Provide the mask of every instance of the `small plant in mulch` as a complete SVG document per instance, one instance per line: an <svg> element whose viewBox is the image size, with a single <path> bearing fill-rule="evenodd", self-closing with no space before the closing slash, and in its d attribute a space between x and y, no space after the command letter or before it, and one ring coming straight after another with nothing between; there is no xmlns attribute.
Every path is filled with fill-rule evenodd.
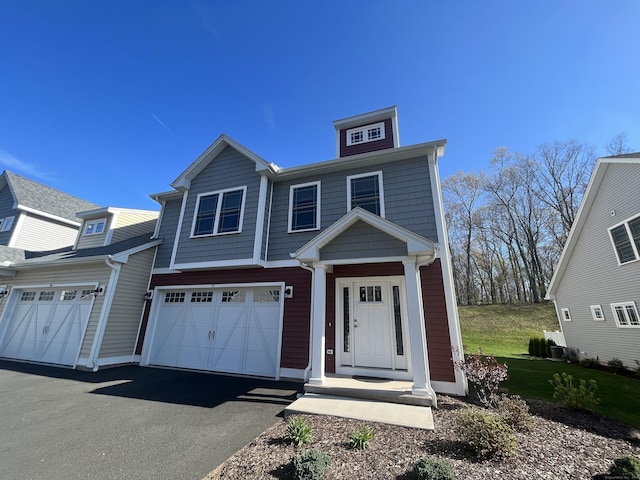
<svg viewBox="0 0 640 480"><path fill-rule="evenodd" d="M287 423L287 432L286 439L292 444L297 447L299 447L308 442L311 441L312 435L312 430L309 424L305 418L298 416L292 416Z"/></svg>
<svg viewBox="0 0 640 480"><path fill-rule="evenodd" d="M457 480L451 468L450 464L444 461L425 458L423 458L414 465L412 472L417 480Z"/></svg>
<svg viewBox="0 0 640 480"><path fill-rule="evenodd" d="M321 451L316 449L309 449L311 450L306 450L296 455L291 458L291 471L295 480L317 480L322 478L328 469L331 463L331 461L328 455Z"/></svg>
<svg viewBox="0 0 640 480"><path fill-rule="evenodd" d="M375 432L372 427L361 424L359 428L349 434L349 444L351 448L360 450L364 450L368 448L371 440L373 439Z"/></svg>
<svg viewBox="0 0 640 480"><path fill-rule="evenodd" d="M631 456L624 456L614 460L614 464L610 467L609 472L610 475L619 478L635 480L640 480L640 461L638 458Z"/></svg>
<svg viewBox="0 0 640 480"><path fill-rule="evenodd" d="M511 426L516 430L521 431L529 431L533 425L533 417L530 413L529 407L526 402L519 395L510 395L510 396L503 394L498 401L496 408L498 414Z"/></svg>
<svg viewBox="0 0 640 480"><path fill-rule="evenodd" d="M472 390L481 404L487 408L491 408L496 405L498 398L498 390L501 383L508 379L508 368L507 364L498 362L494 356L489 355L485 356L480 348L477 353L472 353L464 355L464 360L454 362L455 367L463 372L467 379L472 385Z"/></svg>
<svg viewBox="0 0 640 480"><path fill-rule="evenodd" d="M475 454L482 458L502 458L515 455L518 445L517 439L511 426L500 416L490 411L476 407L472 407L463 410L457 414L456 432L460 438L467 443Z"/></svg>

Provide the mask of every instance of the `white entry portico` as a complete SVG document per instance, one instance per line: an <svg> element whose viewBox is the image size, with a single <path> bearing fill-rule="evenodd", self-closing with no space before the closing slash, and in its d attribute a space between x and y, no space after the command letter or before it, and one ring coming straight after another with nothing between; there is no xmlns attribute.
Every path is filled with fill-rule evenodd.
<svg viewBox="0 0 640 480"><path fill-rule="evenodd" d="M366 277L336 280L336 309L341 308L335 318L341 325L336 327L336 345L343 349L337 354L336 373L358 374L407 379L413 381L412 394L432 397L435 405L435 397L430 378L420 277L420 267L431 264L436 258L438 245L427 239L361 208L355 208L299 249L293 256L304 266L313 270L311 325L311 365L310 384L323 385L325 381L327 275L335 265L403 262L404 277ZM375 257L365 248L356 244L349 258L334 258L330 255L323 255L322 249L345 233L358 222L362 222L384 235L401 243L403 252L397 256ZM350 352L344 352L345 336L348 337L347 348Z"/></svg>

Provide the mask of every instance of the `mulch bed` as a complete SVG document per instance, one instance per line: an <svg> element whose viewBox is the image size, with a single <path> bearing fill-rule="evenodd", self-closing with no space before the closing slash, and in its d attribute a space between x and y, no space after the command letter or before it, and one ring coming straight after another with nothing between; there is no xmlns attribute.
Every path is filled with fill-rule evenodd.
<svg viewBox="0 0 640 480"><path fill-rule="evenodd" d="M470 453L466 444L457 437L454 431L456 412L471 405L460 399L439 395L437 409L433 409L435 432L368 422L376 431L369 449L363 451L350 449L348 445L348 435L361 425L360 421L328 416L305 416L313 430L313 440L303 448L316 448L328 454L332 463L324 479L391 479L408 480L414 477L409 473L416 461L423 457L445 460L450 463L458 480L521 479L583 480L594 478L607 472L614 459L626 455L640 456L640 432L632 427L603 416L592 413L571 411L560 405L537 401L527 401L534 419L531 431L516 434L519 442L517 456L499 460L480 460ZM292 479L288 466L291 457L302 450L286 443L286 424L283 420L266 431L207 476L205 480L222 479Z"/></svg>

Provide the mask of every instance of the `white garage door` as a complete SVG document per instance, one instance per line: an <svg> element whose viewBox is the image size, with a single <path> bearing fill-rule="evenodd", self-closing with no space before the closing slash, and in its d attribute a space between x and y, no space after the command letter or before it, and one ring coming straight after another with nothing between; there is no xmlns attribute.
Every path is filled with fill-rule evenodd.
<svg viewBox="0 0 640 480"><path fill-rule="evenodd" d="M155 309L155 318L150 340L149 364L261 376L276 377L278 372L281 307L281 294L279 286L245 287L160 291L154 302L159 302Z"/></svg>
<svg viewBox="0 0 640 480"><path fill-rule="evenodd" d="M20 359L71 366L75 365L90 313L93 301L92 287L77 288L49 289L18 290L14 306L5 315L5 319L8 323L0 345L0 356L10 358Z"/></svg>

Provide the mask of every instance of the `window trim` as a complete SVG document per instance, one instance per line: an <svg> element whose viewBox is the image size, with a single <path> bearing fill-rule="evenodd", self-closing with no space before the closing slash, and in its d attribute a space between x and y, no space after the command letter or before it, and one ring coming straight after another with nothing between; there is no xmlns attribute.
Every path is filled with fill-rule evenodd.
<svg viewBox="0 0 640 480"><path fill-rule="evenodd" d="M386 138L385 123L384 121L373 124L370 124L362 126L349 129L346 132L346 146L348 147L365 143L382 140ZM370 131L375 129L380 127L380 137L372 139L370 137ZM354 142L351 138L353 133L362 133L362 140Z"/></svg>
<svg viewBox="0 0 640 480"><path fill-rule="evenodd" d="M246 199L247 193L247 185L244 186L236 187L198 194L196 199L193 216L190 238L199 238L215 236L231 235L235 234L242 233ZM218 232L219 226L220 216L222 205L222 199L225 193L234 192L237 191L242 191L242 197L240 209L238 229L234 231L226 232ZM207 197L217 195L220 197L216 203L216 209L212 233L202 234L197 235L195 232L197 218L201 200L202 197Z"/></svg>
<svg viewBox="0 0 640 480"><path fill-rule="evenodd" d="M572 321L571 316L569 308L561 308L561 312L562 320L565 321Z"/></svg>
<svg viewBox="0 0 640 480"><path fill-rule="evenodd" d="M635 215L628 218L623 221L616 224L608 228L609 238L617 261L619 266L626 265L640 260L640 248L634 240L629 224L632 220L640 219L640 215ZM634 259L622 262L618 253L612 233L612 231L622 226L624 226L625 232L629 241L635 256Z"/></svg>
<svg viewBox="0 0 640 480"><path fill-rule="evenodd" d="M353 209L352 204L352 189L351 184L352 179L367 177L378 176L379 199L380 213L380 218L385 218L384 192L383 181L383 173L380 169L379 171L369 172L360 174L352 175L347 176L347 213Z"/></svg>
<svg viewBox="0 0 640 480"><path fill-rule="evenodd" d="M94 220L86 222L83 231L83 236L88 236L101 235L105 233L107 229L107 220L106 218L102 218L100 219ZM101 223L103 223L102 231L98 232L96 231L89 233L87 231L92 224L95 227Z"/></svg>
<svg viewBox="0 0 640 480"><path fill-rule="evenodd" d="M321 181L314 181L301 184L292 185L290 186L289 197L288 222L288 228L287 233L294 233L320 230L321 220ZM316 186L316 210L315 227L311 228L297 229L293 229L293 205L294 191L299 188L310 187L308 186Z"/></svg>
<svg viewBox="0 0 640 480"><path fill-rule="evenodd" d="M612 303L610 304L615 321L618 328L640 328L640 324L631 324L626 307L632 307L635 313L636 319L640 320L640 316L636 305L634 301L624 302ZM616 307L623 307L624 314L627 324L621 325L618 316L616 312Z"/></svg>
<svg viewBox="0 0 640 480"><path fill-rule="evenodd" d="M601 305L597 304L595 305L590 305L590 308L592 315L594 321L605 321L604 310ZM598 309L600 311L600 315L597 314Z"/></svg>

